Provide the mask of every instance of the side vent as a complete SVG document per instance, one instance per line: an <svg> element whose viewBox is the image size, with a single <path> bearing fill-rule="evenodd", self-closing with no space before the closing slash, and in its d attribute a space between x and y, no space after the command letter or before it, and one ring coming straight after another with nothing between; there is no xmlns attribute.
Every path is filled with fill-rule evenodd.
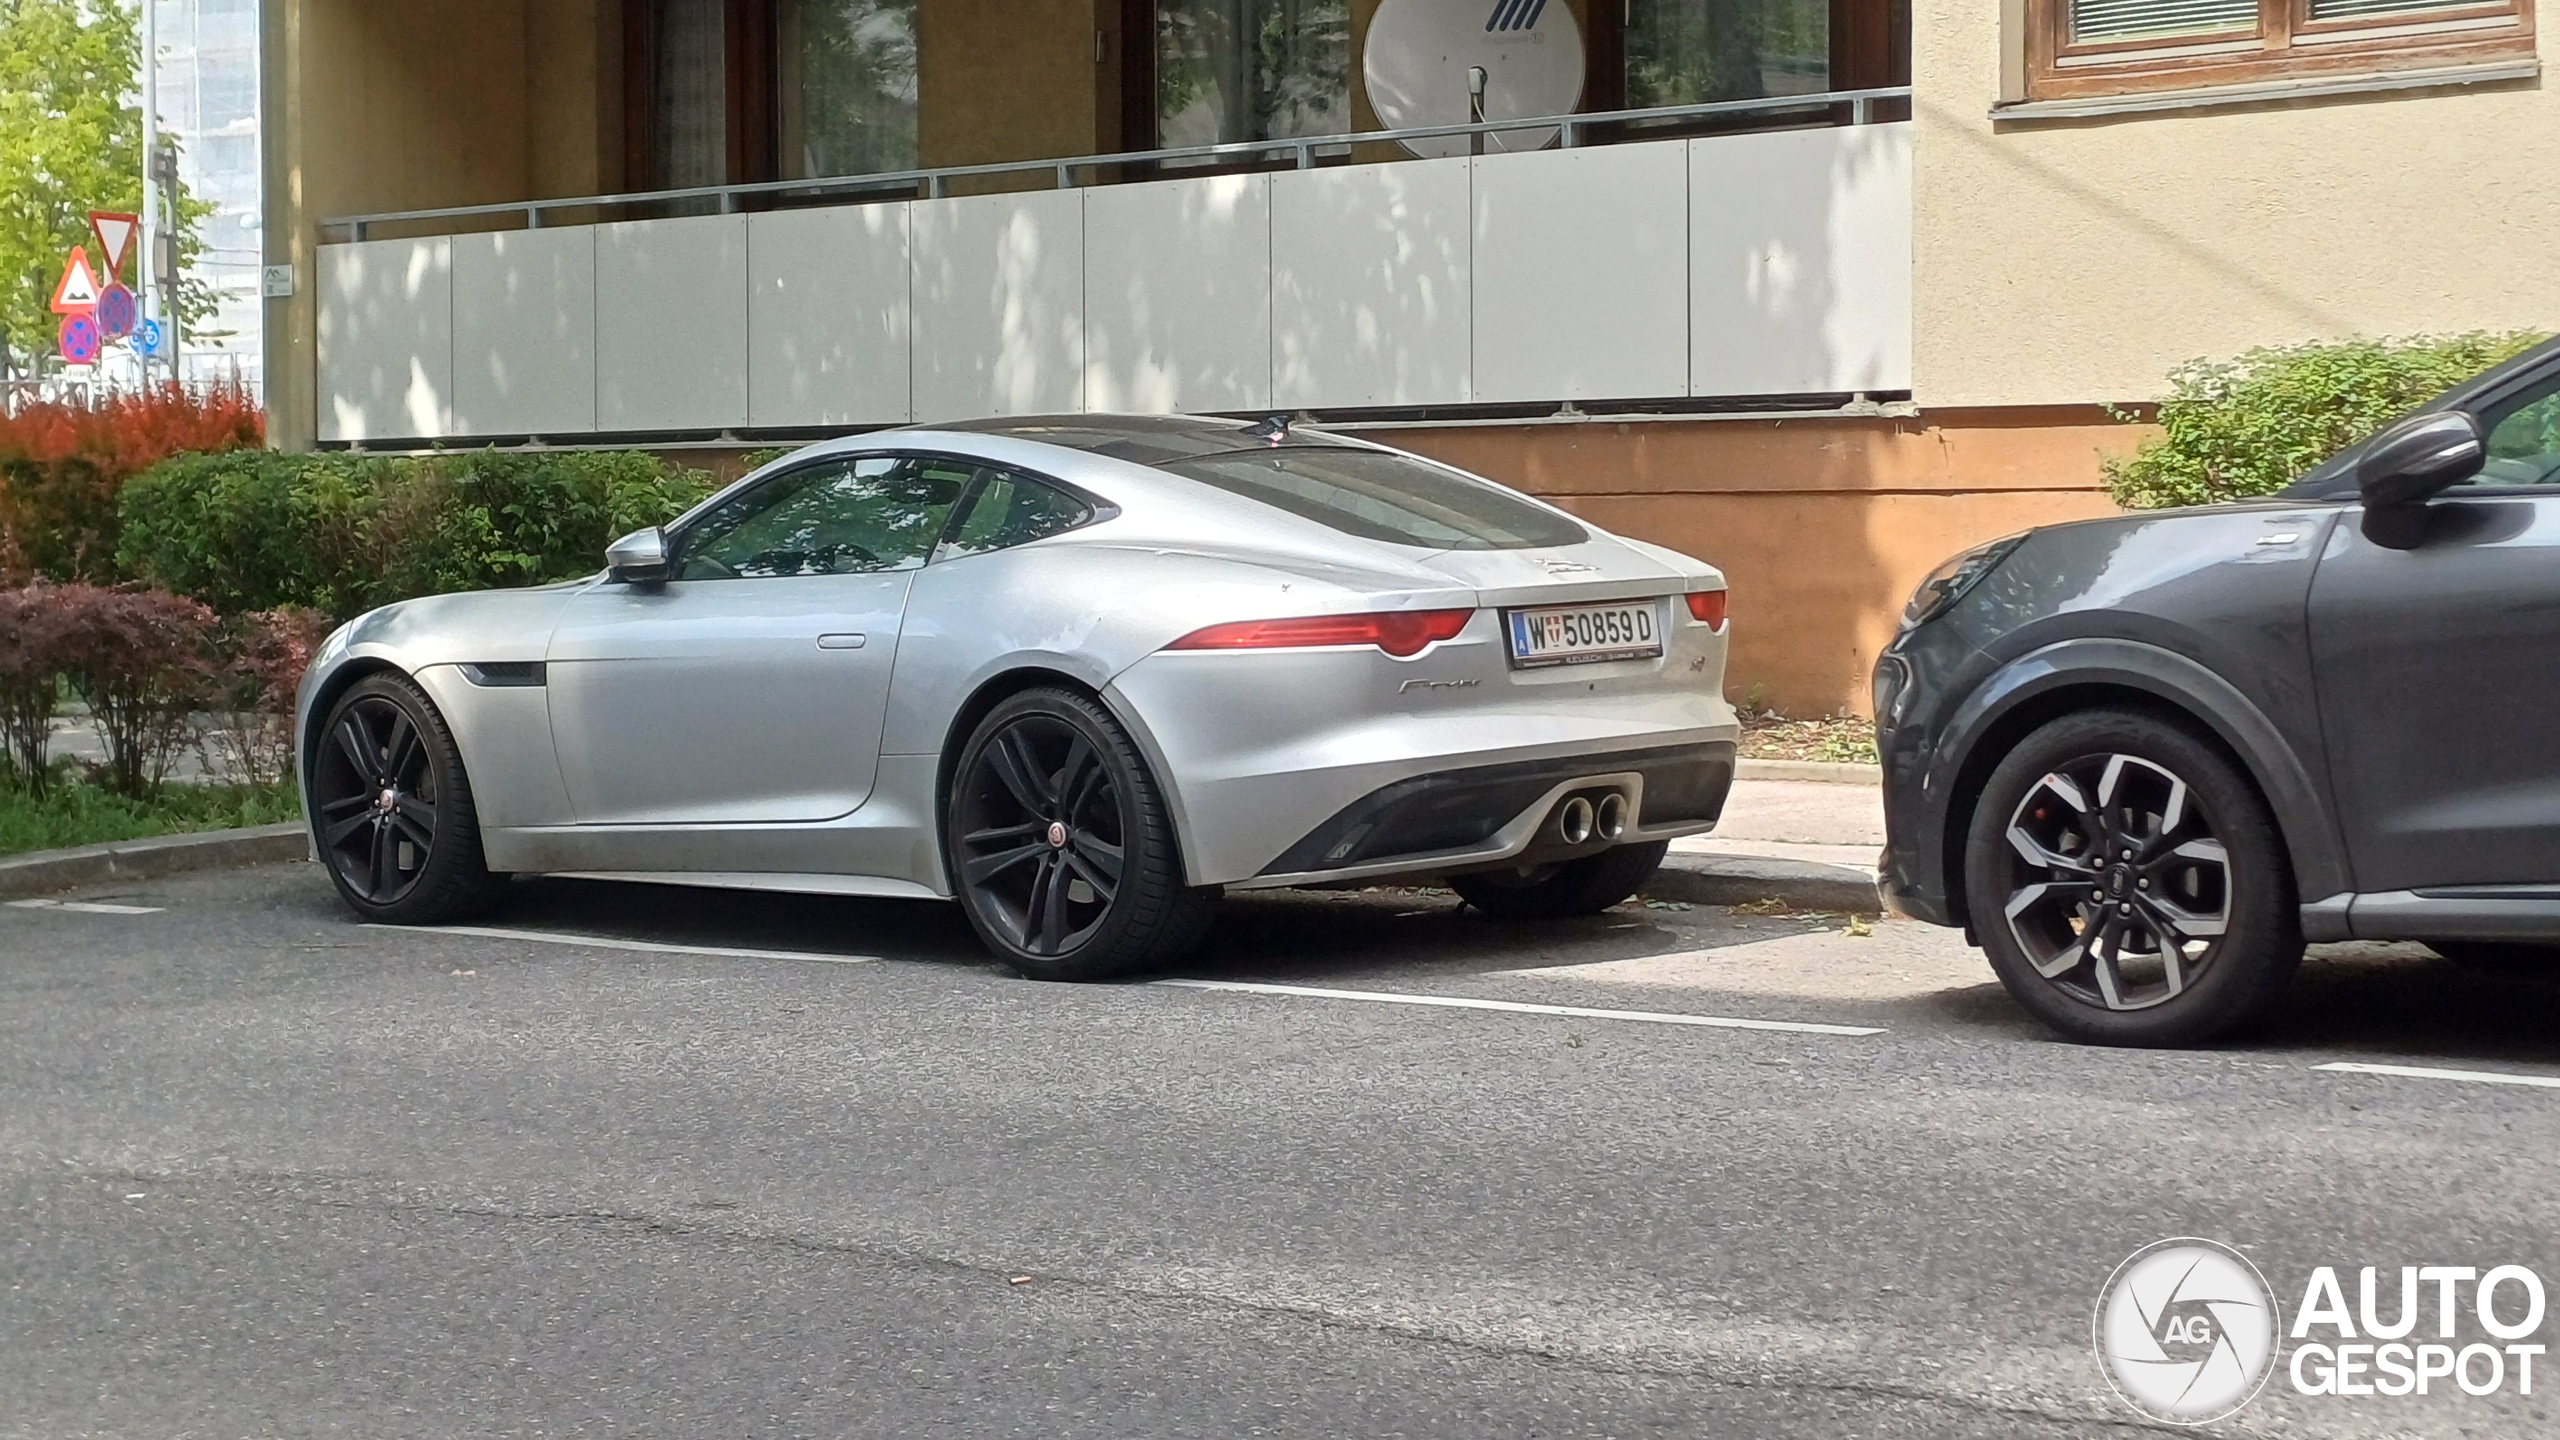
<svg viewBox="0 0 2560 1440"><path fill-rule="evenodd" d="M467 681L475 686L491 688L543 687L546 682L544 662L534 661L465 663L458 666Z"/></svg>

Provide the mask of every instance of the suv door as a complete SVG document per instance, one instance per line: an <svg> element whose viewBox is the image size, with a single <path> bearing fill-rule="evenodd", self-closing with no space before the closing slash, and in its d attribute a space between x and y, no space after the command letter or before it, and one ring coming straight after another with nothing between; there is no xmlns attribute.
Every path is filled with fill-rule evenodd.
<svg viewBox="0 0 2560 1440"><path fill-rule="evenodd" d="M772 477L696 518L672 539L671 579L657 586L599 582L572 600L554 633L549 655L553 731L574 813L580 823L629 825L818 821L845 815L862 804L872 787L891 675L910 583L940 539L969 471L914 456L833 456Z"/></svg>
<svg viewBox="0 0 2560 1440"><path fill-rule="evenodd" d="M2469 406L2489 439L2482 473L2433 500L2418 534L2383 536L2409 548L2376 543L2353 513L2334 528L2309 595L2309 636L2335 795L2358 892L2375 893L2451 886L2560 882L2560 609L2560 369L2528 375Z"/></svg>

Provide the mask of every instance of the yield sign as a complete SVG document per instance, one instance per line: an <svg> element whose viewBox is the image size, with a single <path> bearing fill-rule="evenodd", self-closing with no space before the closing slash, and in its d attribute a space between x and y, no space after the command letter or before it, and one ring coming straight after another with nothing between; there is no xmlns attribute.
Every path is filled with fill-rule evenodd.
<svg viewBox="0 0 2560 1440"><path fill-rule="evenodd" d="M140 223L137 215L120 212L89 212L93 233L99 241L110 279L120 278L131 252Z"/></svg>
<svg viewBox="0 0 2560 1440"><path fill-rule="evenodd" d="M64 274L49 308L56 313L68 314L93 310L99 296L99 288L84 246L76 246L67 255Z"/></svg>

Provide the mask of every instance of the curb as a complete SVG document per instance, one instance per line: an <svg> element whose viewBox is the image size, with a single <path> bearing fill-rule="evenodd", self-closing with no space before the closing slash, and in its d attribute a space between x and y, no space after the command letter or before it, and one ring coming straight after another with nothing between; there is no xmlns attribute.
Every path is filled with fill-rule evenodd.
<svg viewBox="0 0 2560 1440"><path fill-rule="evenodd" d="M1874 764L1743 758L1736 762L1735 778L1739 780L1770 780L1823 783L1880 787L1882 783L1881 766Z"/></svg>
<svg viewBox="0 0 2560 1440"><path fill-rule="evenodd" d="M195 870L305 859L310 842L303 823L297 821L258 827L170 835L0 857L0 898L11 898L121 880L146 879Z"/></svg>
<svg viewBox="0 0 2560 1440"><path fill-rule="evenodd" d="M1776 900L1790 909L1838 912L1878 913L1883 910L1875 876L1840 866L1775 858L1673 854L1667 857L1640 893L1649 898L1722 906Z"/></svg>

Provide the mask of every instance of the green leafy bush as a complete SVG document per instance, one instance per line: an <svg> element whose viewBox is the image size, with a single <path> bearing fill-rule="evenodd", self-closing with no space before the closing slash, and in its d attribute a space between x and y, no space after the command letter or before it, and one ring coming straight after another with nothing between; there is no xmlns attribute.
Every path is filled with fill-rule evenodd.
<svg viewBox="0 0 2560 1440"><path fill-rule="evenodd" d="M595 572L606 544L623 533L668 521L710 492L710 476L638 452L472 453L397 458L236 452L174 458L127 484L120 498L119 563L127 573L230 614L303 605L343 619L383 603L429 593L546 583Z"/></svg>
<svg viewBox="0 0 2560 1440"><path fill-rule="evenodd" d="M2141 446L2131 458L2106 457L2102 464L2108 488L2117 502L2135 510L2214 503L2273 493L2321 461L2460 381L2541 341L2541 334L2476 332L2452 336L2330 342L2253 349L2230 361L2194 360L2170 373L2170 392L2159 404L2158 422L2167 434Z"/></svg>

